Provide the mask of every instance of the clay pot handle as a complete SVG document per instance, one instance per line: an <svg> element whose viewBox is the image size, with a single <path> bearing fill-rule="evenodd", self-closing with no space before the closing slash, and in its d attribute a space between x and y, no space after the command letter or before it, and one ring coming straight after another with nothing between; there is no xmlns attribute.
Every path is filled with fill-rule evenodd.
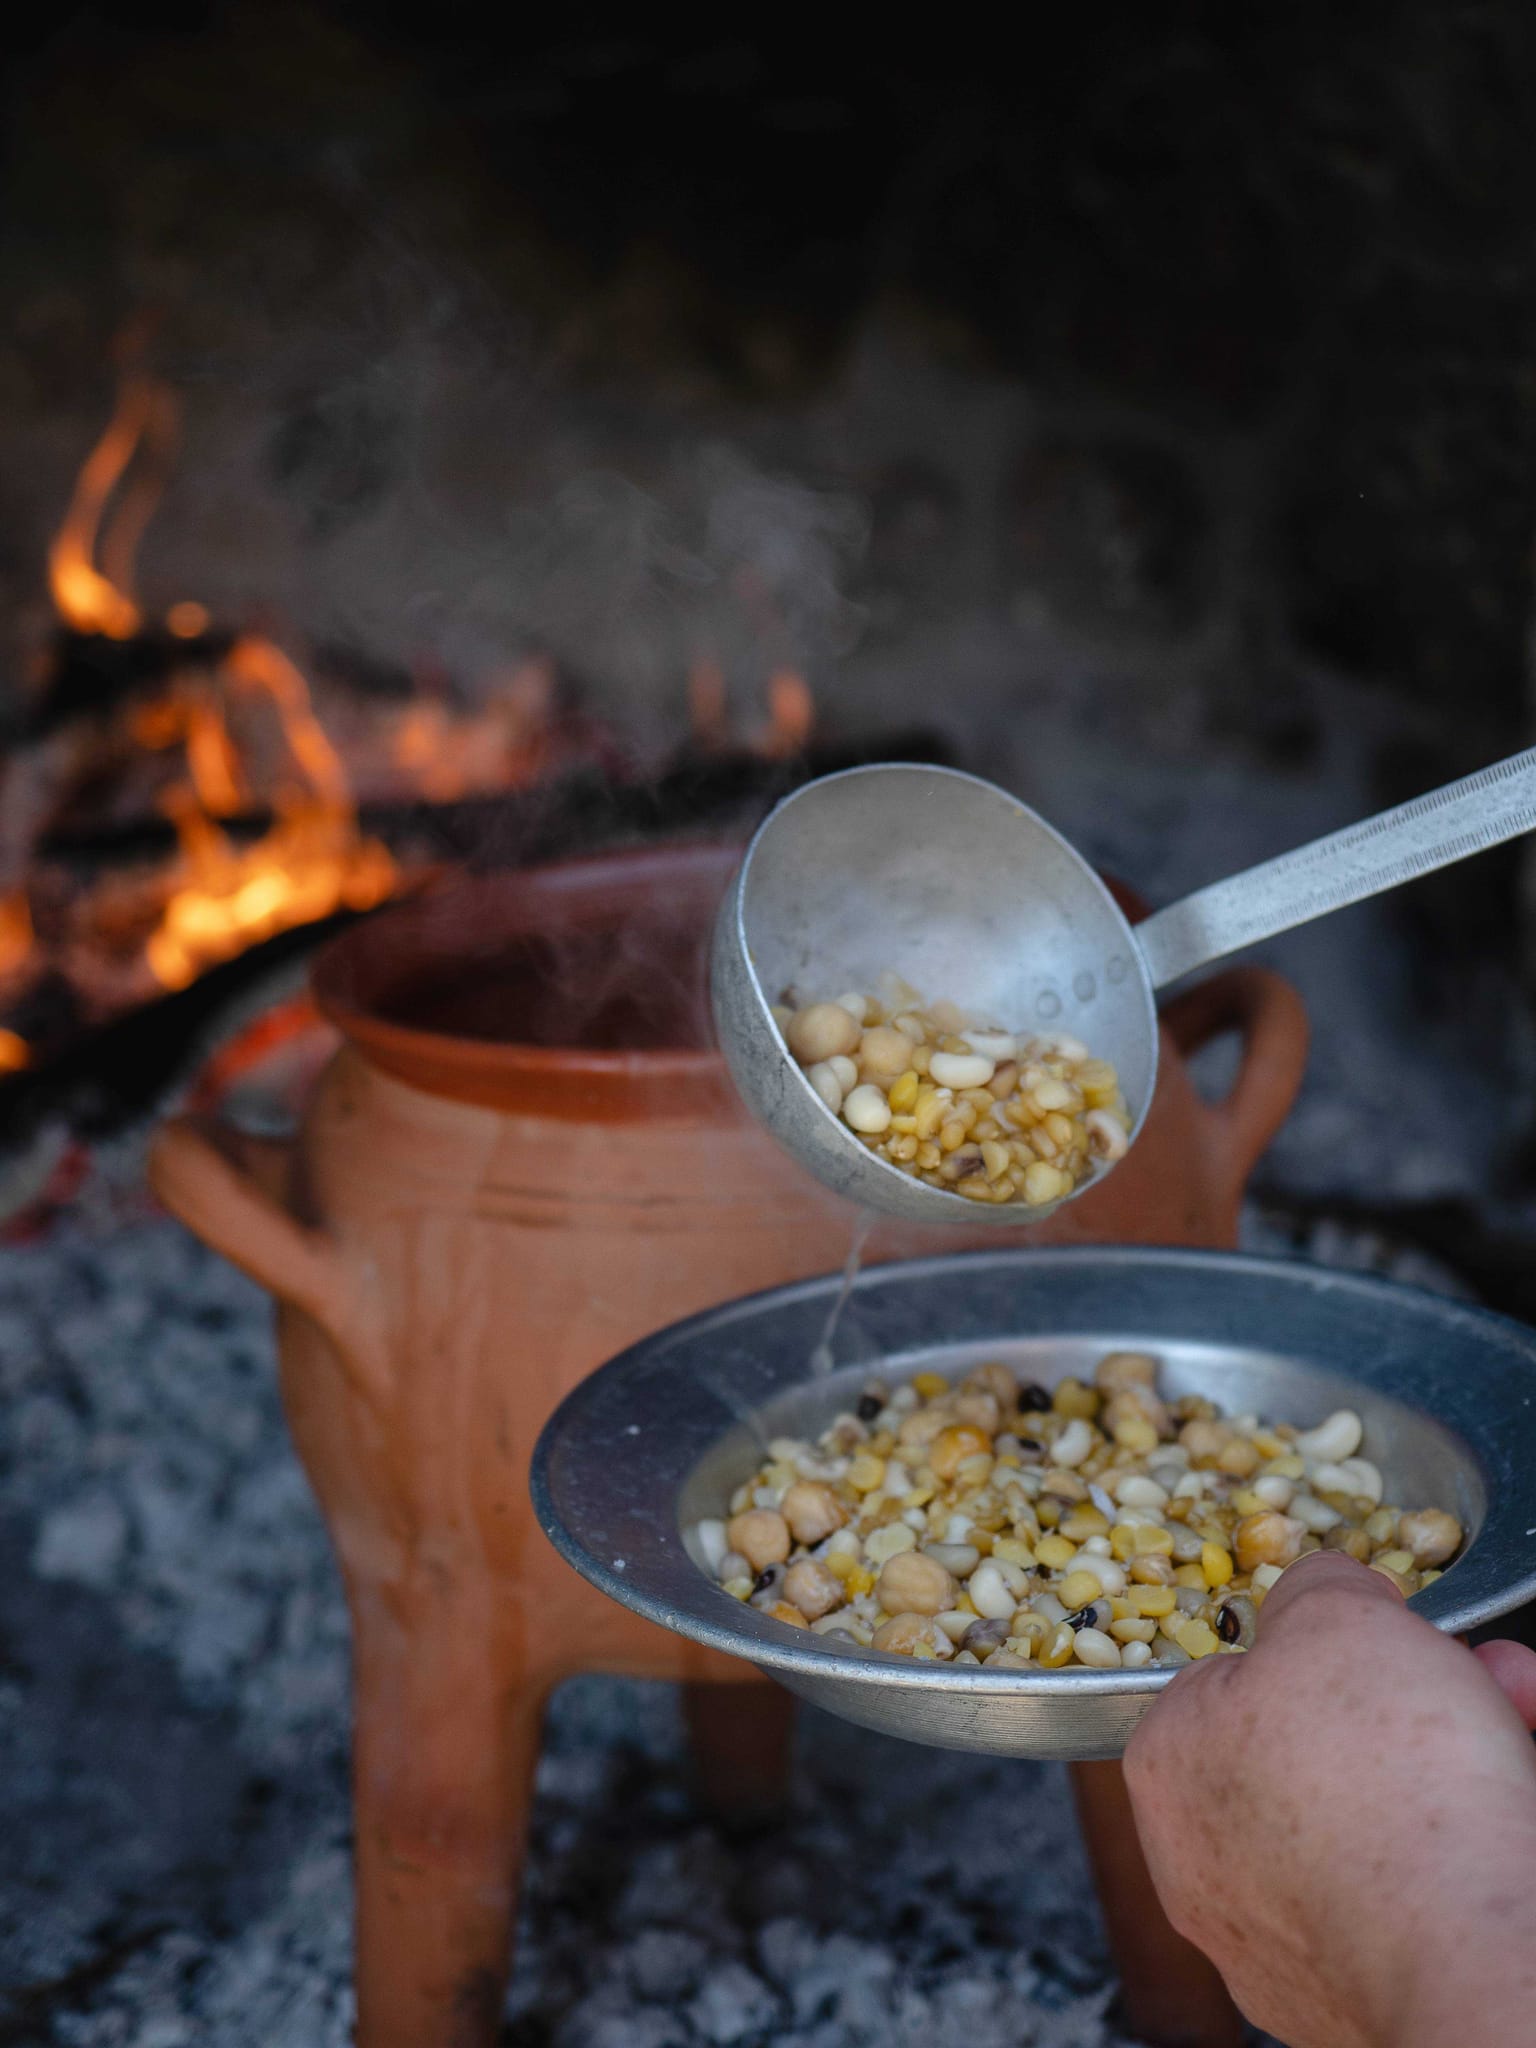
<svg viewBox="0 0 1536 2048"><path fill-rule="evenodd" d="M1249 965L1225 971L1179 995L1162 1009L1161 1019L1186 1058L1223 1031L1236 1030L1244 1040L1239 1072L1228 1097L1210 1109L1229 1154L1230 1188L1240 1193L1261 1155L1288 1116L1304 1076L1310 1033L1305 1004L1291 984L1269 969Z"/></svg>
<svg viewBox="0 0 1536 2048"><path fill-rule="evenodd" d="M186 1116L168 1121L155 1135L148 1161L148 1182L163 1206L206 1243L282 1301L306 1313L327 1332L357 1389L373 1400L384 1392L385 1370L381 1349L366 1336L366 1323L356 1312L358 1292L336 1246L324 1233L295 1219L263 1182L258 1162L265 1159L270 1177L287 1148L237 1133L207 1118Z"/></svg>

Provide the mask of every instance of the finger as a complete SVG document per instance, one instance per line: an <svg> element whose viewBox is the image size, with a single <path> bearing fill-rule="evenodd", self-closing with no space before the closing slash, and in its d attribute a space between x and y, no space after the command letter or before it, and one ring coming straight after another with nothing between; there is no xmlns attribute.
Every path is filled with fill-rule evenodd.
<svg viewBox="0 0 1536 2048"><path fill-rule="evenodd" d="M1383 1573L1373 1571L1342 1552L1320 1550L1307 1554L1286 1568L1266 1594L1259 1615L1259 1632L1269 1631L1298 1601L1326 1592L1346 1592L1403 1606L1402 1590Z"/></svg>
<svg viewBox="0 0 1536 2048"><path fill-rule="evenodd" d="M1524 1645L1507 1639L1498 1639L1475 1647L1473 1654L1513 1704L1528 1729L1536 1733L1536 1652Z"/></svg>

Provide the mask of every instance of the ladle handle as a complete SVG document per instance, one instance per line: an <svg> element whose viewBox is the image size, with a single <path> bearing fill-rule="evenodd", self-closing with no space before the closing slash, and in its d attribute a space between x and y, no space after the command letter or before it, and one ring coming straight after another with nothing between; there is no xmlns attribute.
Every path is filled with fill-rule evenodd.
<svg viewBox="0 0 1536 2048"><path fill-rule="evenodd" d="M1266 938L1382 892L1536 828L1536 751L1535 747L1428 794L1207 887L1152 915L1135 929L1153 988L1162 988L1194 970Z"/></svg>

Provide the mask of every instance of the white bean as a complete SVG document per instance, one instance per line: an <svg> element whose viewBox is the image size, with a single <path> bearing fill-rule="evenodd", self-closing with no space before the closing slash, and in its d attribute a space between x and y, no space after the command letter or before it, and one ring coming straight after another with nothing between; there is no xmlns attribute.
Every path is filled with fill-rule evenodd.
<svg viewBox="0 0 1536 2048"><path fill-rule="evenodd" d="M1102 1592L1110 1597L1124 1594L1127 1582L1125 1570L1115 1559L1089 1552L1084 1545L1072 1561L1074 1570L1083 1570L1097 1578Z"/></svg>
<svg viewBox="0 0 1536 2048"><path fill-rule="evenodd" d="M1093 1627L1084 1627L1075 1634L1074 1651L1077 1662L1100 1668L1118 1667L1122 1662L1121 1648L1110 1636Z"/></svg>
<svg viewBox="0 0 1536 2048"><path fill-rule="evenodd" d="M996 1071L996 1061L978 1054L973 1055L936 1052L930 1058L930 1075L934 1083L955 1089L984 1087Z"/></svg>
<svg viewBox="0 0 1536 2048"><path fill-rule="evenodd" d="M861 1025L866 1021L869 1008L868 998L858 992L845 992L835 999L837 1006L847 1011Z"/></svg>
<svg viewBox="0 0 1536 2048"><path fill-rule="evenodd" d="M816 1063L806 1070L806 1078L829 1109L835 1114L841 1110L844 1098L844 1087L831 1061L822 1061Z"/></svg>
<svg viewBox="0 0 1536 2048"><path fill-rule="evenodd" d="M970 1029L963 1034L974 1053L990 1059L999 1064L1013 1059L1017 1051L1017 1041L1014 1035L1006 1032Z"/></svg>
<svg viewBox="0 0 1536 2048"><path fill-rule="evenodd" d="M1342 1409L1335 1412L1314 1429L1296 1437L1294 1448L1304 1458L1326 1463L1335 1463L1353 1456L1358 1449L1363 1435L1363 1425L1360 1417L1354 1410Z"/></svg>
<svg viewBox="0 0 1536 2048"><path fill-rule="evenodd" d="M833 1056L825 1062L836 1076L845 1094L858 1083L858 1068L856 1062L846 1054L838 1054Z"/></svg>
<svg viewBox="0 0 1536 2048"><path fill-rule="evenodd" d="M1292 1481L1279 1474L1260 1475L1252 1481L1250 1490L1267 1505L1283 1512L1288 1509L1295 1495L1295 1488Z"/></svg>
<svg viewBox="0 0 1536 2048"><path fill-rule="evenodd" d="M843 1114L849 1126L860 1133L872 1135L883 1132L889 1128L892 1118L892 1111L883 1091L871 1082L856 1087L849 1095L843 1107Z"/></svg>
<svg viewBox="0 0 1536 2048"><path fill-rule="evenodd" d="M1049 1455L1054 1465L1073 1469L1087 1458L1093 1447L1093 1434L1088 1423L1079 1417L1069 1421L1051 1447Z"/></svg>
<svg viewBox="0 0 1536 2048"><path fill-rule="evenodd" d="M1153 1655L1152 1646L1146 1642L1133 1640L1123 1646L1121 1652L1121 1665L1128 1668L1139 1668L1151 1662Z"/></svg>
<svg viewBox="0 0 1536 2048"><path fill-rule="evenodd" d="M989 1558L974 1571L967 1585L966 1590L979 1615L991 1619L1009 1619L1015 1611L1018 1602L1005 1583L1002 1573L995 1562Z"/></svg>
<svg viewBox="0 0 1536 2048"><path fill-rule="evenodd" d="M1121 1478L1117 1492L1118 1501L1122 1506L1143 1507L1159 1510L1167 1506L1169 1495L1166 1489L1155 1480L1144 1475L1134 1473Z"/></svg>
<svg viewBox="0 0 1536 2048"><path fill-rule="evenodd" d="M729 1552L729 1547L724 1520L707 1517L696 1524L695 1536L704 1565L711 1574L718 1577L722 1561Z"/></svg>
<svg viewBox="0 0 1536 2048"><path fill-rule="evenodd" d="M1105 1109L1093 1109L1086 1114L1085 1123L1091 1149L1095 1155L1111 1162L1117 1161L1125 1155L1129 1146L1128 1134L1119 1119Z"/></svg>
<svg viewBox="0 0 1536 2048"><path fill-rule="evenodd" d="M924 1546L924 1553L939 1563L956 1578L963 1580L974 1570L980 1561L981 1553L970 1543L930 1543Z"/></svg>

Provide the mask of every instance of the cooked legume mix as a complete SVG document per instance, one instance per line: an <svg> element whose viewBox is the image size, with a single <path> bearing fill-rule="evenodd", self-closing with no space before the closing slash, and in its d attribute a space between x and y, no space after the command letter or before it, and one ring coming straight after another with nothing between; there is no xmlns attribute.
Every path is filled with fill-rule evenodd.
<svg viewBox="0 0 1536 2048"><path fill-rule="evenodd" d="M1407 1595L1435 1581L1460 1550L1464 1531L1451 1513L1388 1503L1381 1471L1361 1453L1362 1418L1343 1408L1308 1432L1248 1415L1225 1417L1203 1396L1162 1397L1154 1356L1117 1351L1100 1360L1091 1385L1070 1377L1051 1390L1020 1380L1005 1363L983 1363L955 1384L930 1371L893 1390L871 1381L853 1413L840 1414L816 1442L776 1439L762 1468L731 1497L729 1519L698 1523L695 1549L727 1593L791 1625L874 1650L998 1669L1173 1665L1251 1644L1262 1599L1286 1565L1313 1548L1338 1549L1388 1576Z"/></svg>
<svg viewBox="0 0 1536 2048"><path fill-rule="evenodd" d="M933 1187L980 1202L1044 1206L1059 1201L1090 1175L1097 1161L1112 1162L1126 1152L1131 1118L1113 1065L1092 1057L1085 1045L1068 1035L1028 1036L973 1022L949 1002L928 1005L906 985L892 983L877 997L850 992L831 1002L776 1006L775 1014L789 1049L826 1105L879 1157Z"/></svg>

